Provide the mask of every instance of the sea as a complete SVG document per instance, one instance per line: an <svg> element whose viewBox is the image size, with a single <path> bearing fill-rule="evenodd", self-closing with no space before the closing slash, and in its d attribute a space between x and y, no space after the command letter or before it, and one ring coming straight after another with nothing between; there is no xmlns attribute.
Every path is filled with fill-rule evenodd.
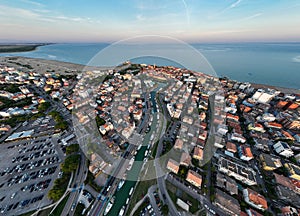
<svg viewBox="0 0 300 216"><path fill-rule="evenodd" d="M87 65L108 66L114 66L111 64L119 64L128 60L135 63L140 63L160 65L166 65L186 68L202 72L221 77L225 76L231 79L244 82L250 82L290 88L300 89L300 43L243 43L193 44L144 44L135 45L131 44L121 45L101 43L65 43L63 44L52 44L38 47L36 50L28 52L6 53L0 53L0 56L19 56L62 61Z"/></svg>

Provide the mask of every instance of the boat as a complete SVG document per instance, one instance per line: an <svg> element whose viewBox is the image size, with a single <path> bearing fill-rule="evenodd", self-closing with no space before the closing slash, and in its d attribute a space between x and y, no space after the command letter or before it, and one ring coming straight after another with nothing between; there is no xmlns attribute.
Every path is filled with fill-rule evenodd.
<svg viewBox="0 0 300 216"><path fill-rule="evenodd" d="M131 195L133 191L133 186L130 190L129 195L130 196Z"/></svg>
<svg viewBox="0 0 300 216"><path fill-rule="evenodd" d="M146 150L144 156L147 156L148 152L148 150Z"/></svg>
<svg viewBox="0 0 300 216"><path fill-rule="evenodd" d="M119 213L119 216L123 216L123 215L125 211L125 206L122 206L122 207Z"/></svg>
<svg viewBox="0 0 300 216"><path fill-rule="evenodd" d="M137 151L140 150L140 149L142 145L140 144L137 149Z"/></svg>
<svg viewBox="0 0 300 216"><path fill-rule="evenodd" d="M105 214L106 216L111 209L114 203L115 199L115 197L113 197L109 202L104 212L104 216Z"/></svg>
<svg viewBox="0 0 300 216"><path fill-rule="evenodd" d="M129 164L127 168L127 170L130 170L131 169L135 158L133 157L129 162Z"/></svg>
<svg viewBox="0 0 300 216"><path fill-rule="evenodd" d="M117 188L118 192L122 187L124 185L125 181L123 178L119 183Z"/></svg>
<svg viewBox="0 0 300 216"><path fill-rule="evenodd" d="M129 202L129 198L127 198L126 202L126 206Z"/></svg>

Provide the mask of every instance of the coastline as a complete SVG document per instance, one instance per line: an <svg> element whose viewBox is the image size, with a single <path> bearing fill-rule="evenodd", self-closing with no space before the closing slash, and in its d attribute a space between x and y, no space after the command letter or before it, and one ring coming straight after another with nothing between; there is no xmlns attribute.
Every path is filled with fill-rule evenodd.
<svg viewBox="0 0 300 216"><path fill-rule="evenodd" d="M40 44L0 44L0 53L9 53L24 52L28 52L35 51L38 47L43 46L49 45L52 43L42 43Z"/></svg>
<svg viewBox="0 0 300 216"><path fill-rule="evenodd" d="M19 68L21 67L36 71L38 73L39 73L43 74L47 72L51 72L55 71L55 73L66 74L72 74L78 72L85 71L102 70L113 69L114 67L89 66L84 65L54 60L50 60L35 58L21 57L18 56L14 57L0 57L0 64L4 64L11 67Z"/></svg>
<svg viewBox="0 0 300 216"><path fill-rule="evenodd" d="M50 60L37 58L33 58L16 56L17 57L0 57L0 64L5 64L5 65L17 68L23 67L29 69L31 69L39 73L43 74L47 72L53 72L54 69L56 73L65 74L72 74L78 72L85 71L102 70L113 69L116 67L98 66L88 66L80 64L73 63L54 60ZM286 87L276 86L265 84L249 82L254 88L269 88L273 89L278 90L284 93L295 94L300 94L300 89L288 88ZM240 81L233 80L233 81L240 82ZM232 80L229 76L228 79Z"/></svg>

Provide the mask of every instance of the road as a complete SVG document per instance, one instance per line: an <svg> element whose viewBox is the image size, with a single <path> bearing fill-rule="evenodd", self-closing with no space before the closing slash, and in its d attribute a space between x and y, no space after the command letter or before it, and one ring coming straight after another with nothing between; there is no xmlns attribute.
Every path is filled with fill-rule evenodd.
<svg viewBox="0 0 300 216"><path fill-rule="evenodd" d="M74 175L74 179L71 185L73 188L77 187L80 187L84 185L84 180L86 179L87 173L87 167L85 158L83 154L81 152L81 162L75 174ZM74 211L71 211L72 207L72 206L75 202L77 206L77 203L80 193L81 190L78 190L78 188L75 190L71 191L69 198L63 210L62 215L63 216L68 215L70 216L74 214Z"/></svg>
<svg viewBox="0 0 300 216"><path fill-rule="evenodd" d="M157 187L157 185L155 185L151 186L148 190L148 193L147 194L150 200L150 202L153 208L154 212L157 216L161 216L160 210L159 209L156 203L156 200L153 193L156 191Z"/></svg>
<svg viewBox="0 0 300 216"><path fill-rule="evenodd" d="M223 212L218 209L218 208L213 205L212 204L206 197L198 193L194 190L178 180L178 179L173 177L172 175L168 175L167 178L168 181L178 188L187 193L192 197L199 201L202 205L206 205L211 209L212 209L219 215L223 215Z"/></svg>
<svg viewBox="0 0 300 216"><path fill-rule="evenodd" d="M163 147L163 145L164 135L159 141L156 154L155 157L154 163L157 179L160 197L164 202L164 203L168 205L169 209L169 215L174 216L180 215L178 213L178 211L175 206L169 195L166 186L165 179L165 174L162 169L159 162L159 159L158 159L162 153ZM164 107L162 100L162 99L159 95L159 101L163 108L162 107L162 111L164 116L169 115L166 113L166 109ZM163 121L163 125L162 132L165 132L166 130L167 122L165 121ZM165 200L164 198L165 196Z"/></svg>

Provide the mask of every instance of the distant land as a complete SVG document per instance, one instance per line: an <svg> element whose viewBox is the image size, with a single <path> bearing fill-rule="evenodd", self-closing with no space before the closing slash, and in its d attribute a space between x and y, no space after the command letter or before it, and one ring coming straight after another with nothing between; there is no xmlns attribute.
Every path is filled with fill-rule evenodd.
<svg viewBox="0 0 300 216"><path fill-rule="evenodd" d="M25 52L37 50L35 49L40 46L49 45L49 43L43 43L41 44L0 44L0 53L4 53L19 52Z"/></svg>

